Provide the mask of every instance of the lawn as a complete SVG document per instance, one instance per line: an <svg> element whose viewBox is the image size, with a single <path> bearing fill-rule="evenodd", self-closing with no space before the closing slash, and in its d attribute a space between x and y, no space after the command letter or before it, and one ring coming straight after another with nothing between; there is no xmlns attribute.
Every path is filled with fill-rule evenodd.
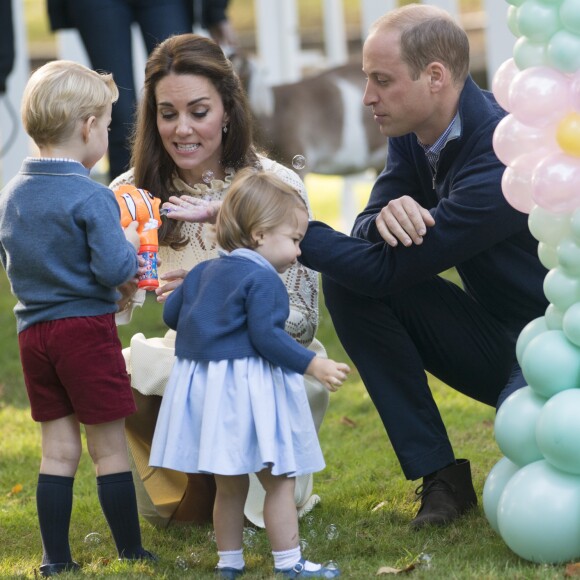
<svg viewBox="0 0 580 580"><path fill-rule="evenodd" d="M299 526L305 556L324 561L335 560L342 569L344 579L373 579L384 566L399 569L416 563L413 578L535 578L563 578L565 566L541 566L524 561L512 553L488 524L481 507L450 527L412 532L407 525L418 507L413 494L418 482L406 482L372 404L356 371L339 392L332 395L331 404L319 435L328 467L315 477L315 490L323 500ZM35 507L35 489L40 452L39 427L31 420L22 382L12 310L14 303L3 270L0 274L0 467L0 578L34 578L42 554ZM216 557L211 527L158 530L143 521L144 544L161 557L157 564L131 564L117 562L113 543L99 507L90 459L84 454L76 480L71 536L74 557L83 567L79 576L106 578L212 578ZM493 436L494 410L456 394L431 376L430 381L458 457L470 458L479 501L486 476L501 456ZM341 179L309 177L307 182L316 216L340 226ZM272 578L270 552L264 530L248 533L245 550L249 578ZM130 326L119 329L125 346L134 332L141 331L150 337L163 331L159 305L150 300L136 314ZM322 301L319 336L334 359L346 360ZM368 192L368 183L357 194L357 206Z"/></svg>

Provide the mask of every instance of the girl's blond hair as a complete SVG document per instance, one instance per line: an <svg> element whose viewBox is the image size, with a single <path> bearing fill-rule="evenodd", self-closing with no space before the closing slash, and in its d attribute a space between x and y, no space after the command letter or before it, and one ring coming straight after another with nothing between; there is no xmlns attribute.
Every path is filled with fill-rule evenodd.
<svg viewBox="0 0 580 580"><path fill-rule="evenodd" d="M286 222L293 217L293 210L298 209L308 212L304 201L296 190L272 173L246 167L237 173L223 201L216 220L216 236L218 244L226 251L232 251L239 248L256 248L257 244L252 235L258 231L268 231Z"/></svg>
<svg viewBox="0 0 580 580"><path fill-rule="evenodd" d="M57 60L48 63L37 69L31 76L24 90L21 108L22 121L26 131L38 146L62 143L71 137L78 122L83 121L92 116L99 117L105 113L107 107L118 99L119 92L111 74L101 74L73 61Z"/></svg>

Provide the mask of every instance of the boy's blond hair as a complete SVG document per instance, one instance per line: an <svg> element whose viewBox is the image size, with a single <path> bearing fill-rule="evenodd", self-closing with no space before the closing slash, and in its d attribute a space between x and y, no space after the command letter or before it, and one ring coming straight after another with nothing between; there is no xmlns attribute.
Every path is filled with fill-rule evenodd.
<svg viewBox="0 0 580 580"><path fill-rule="evenodd" d="M293 210L298 209L308 212L306 204L297 191L271 172L260 171L253 168L244 168L237 173L221 205L216 222L216 234L217 242L225 251L232 251L239 248L257 248L257 242L253 239L252 234L258 231L268 231L291 219L293 215Z"/></svg>
<svg viewBox="0 0 580 580"><path fill-rule="evenodd" d="M22 121L26 131L38 146L43 146L62 143L71 137L78 122L83 121L92 116L99 117L104 114L108 105L118 100L119 92L111 74L101 74L73 61L57 60L48 63L37 69L31 76L25 88L21 108Z"/></svg>

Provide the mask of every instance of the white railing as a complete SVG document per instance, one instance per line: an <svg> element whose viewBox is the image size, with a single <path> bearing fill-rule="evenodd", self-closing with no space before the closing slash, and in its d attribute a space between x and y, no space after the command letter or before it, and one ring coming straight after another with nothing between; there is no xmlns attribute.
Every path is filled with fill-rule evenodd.
<svg viewBox="0 0 580 580"><path fill-rule="evenodd" d="M299 80L301 73L303 53L301 49L296 0L254 0L257 26L256 41L258 56L269 84L277 84ZM17 134L0 161L0 186L16 173L23 159L31 151L31 145L21 126L18 108L25 83L30 73L23 3L18 0L11 0L13 7L16 49L16 60L14 69L8 79L8 93L0 97L0 151L11 137L13 126L17 122ZM494 73L503 62L511 56L515 39L508 30L506 21L507 3L500 0L484 0L485 11L477 16L486 31L486 64L489 87ZM342 0L321 0L324 13L324 44L323 65L328 67L344 63L348 58L347 43ZM58 53L60 57L88 63L85 51L76 30L58 32ZM365 38L369 25L384 12L397 6L397 0L361 0L361 38ZM136 28L133 37L136 78L136 86L142 86L145 51ZM458 15L458 0L432 0L425 3L441 6L454 15ZM11 116L10 107L18 113L16 120Z"/></svg>

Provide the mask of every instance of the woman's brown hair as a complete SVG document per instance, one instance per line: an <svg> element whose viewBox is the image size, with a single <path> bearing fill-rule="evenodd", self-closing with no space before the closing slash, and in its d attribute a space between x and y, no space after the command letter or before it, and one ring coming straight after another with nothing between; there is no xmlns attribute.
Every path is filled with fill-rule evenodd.
<svg viewBox="0 0 580 580"><path fill-rule="evenodd" d="M159 44L150 55L146 64L143 94L138 108L132 142L132 162L135 184L148 190L164 202L172 195L171 186L176 167L163 145L157 129L157 115L156 88L159 81L170 74L203 76L208 79L220 95L228 120L228 133L222 134L223 146L221 163L223 167L237 169L255 164L259 161L253 144L253 120L245 93L238 76L218 44L206 37L194 34L183 34L171 37ZM159 232L160 243L176 247L186 243L180 235L180 222L173 220L165 220Z"/></svg>

